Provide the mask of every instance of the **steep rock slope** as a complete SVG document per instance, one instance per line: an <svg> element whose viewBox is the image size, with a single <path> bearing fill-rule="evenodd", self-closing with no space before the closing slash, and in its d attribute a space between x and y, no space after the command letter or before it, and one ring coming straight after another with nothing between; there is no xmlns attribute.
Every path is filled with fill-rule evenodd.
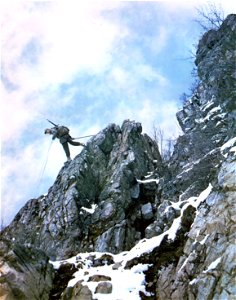
<svg viewBox="0 0 236 300"><path fill-rule="evenodd" d="M235 46L236 32L235 15L229 15L218 31L212 30L204 34L199 43L195 61L198 73L200 79L200 83L191 99L185 103L182 110L177 113L177 119L184 133L178 140L169 166L170 176L166 178L165 186L164 188L167 194L171 190L170 196L172 197L185 191L186 198L193 193L199 193L202 188L207 186L208 182L214 178L217 169L215 167L221 158L219 147L235 135L236 128L235 117L236 106L235 75ZM170 186L175 188L169 189Z"/></svg>
<svg viewBox="0 0 236 300"><path fill-rule="evenodd" d="M59 259L73 255L80 251L110 251L116 253L120 251L129 249L141 238L143 229L151 222L151 218L145 219L145 211L141 208L147 202L151 204L154 200L154 192L152 189L147 197L140 188L137 180L155 169L162 174L163 168L157 145L146 135L142 135L142 125L128 120L123 123L121 128L113 123L89 141L85 149L72 161L61 169L54 184L50 189L47 195L29 201L18 213L10 226L5 231L3 235L13 237L15 241L24 245L29 244L43 250L50 258Z"/></svg>
<svg viewBox="0 0 236 300"><path fill-rule="evenodd" d="M68 260L53 263L56 272L50 293L45 290L45 299L102 299L104 292L107 299L114 299L112 292L119 284L106 274L110 269L116 270L121 276L132 270L146 275L146 291L143 286L130 288L130 297L135 289L137 299L217 299L222 300L234 299L236 292L235 286L236 268L235 220L236 178L236 142L235 55L236 15L229 15L218 31L210 31L204 35L199 43L196 59L196 63L201 82L192 98L187 101L181 111L177 113L177 118L184 133L178 139L172 156L167 166L162 162L156 144L146 135L141 135L141 124L125 120L121 128L113 123L92 139L84 150L69 164L64 166L46 196L31 200L21 210L10 225L2 233L2 237L16 247L20 243L25 247L42 249L53 260L78 255ZM111 252L114 254L95 254L90 251ZM94 281L100 281L94 291ZM2 258L9 265L8 256ZM99 276L93 277L97 270ZM49 272L49 276L53 277L53 272Z"/></svg>
<svg viewBox="0 0 236 300"><path fill-rule="evenodd" d="M166 261L157 277L157 288L156 293L160 299L233 299L236 294L235 275L236 277L236 252L235 221L236 207L235 203L236 195L236 137L222 148L227 157L221 165L217 179L213 184L211 192L205 200L199 207L189 230L185 232L188 236L182 237L182 241L185 239L181 256L173 264ZM186 201L179 201L183 205Z"/></svg>
<svg viewBox="0 0 236 300"><path fill-rule="evenodd" d="M210 31L205 34L199 43L196 59L196 63L201 82L192 98L187 101L181 111L176 114L184 133L178 140L168 167L168 173L159 183L161 205L157 206L157 219L149 226L152 237L160 232L160 228L166 229L175 222L177 213L188 203L197 196L211 184L212 188L211 192L205 200L198 206L196 214L194 208L181 216L181 228L175 239L175 244L179 241L179 247L171 250L171 243L168 243L169 255L163 254L165 247L159 250L146 260L142 258L144 262L155 261L158 265L162 260L162 265L153 268L151 276L156 286L155 294L160 299L233 299L236 294L235 283L236 240L235 236L236 166L235 148L236 142L236 130L235 61L236 15L229 15L218 31Z"/></svg>

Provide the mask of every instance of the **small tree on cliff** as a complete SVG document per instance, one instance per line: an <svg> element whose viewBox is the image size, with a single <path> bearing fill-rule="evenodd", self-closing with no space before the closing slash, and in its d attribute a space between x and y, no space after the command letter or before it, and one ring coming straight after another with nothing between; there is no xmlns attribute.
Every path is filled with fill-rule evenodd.
<svg viewBox="0 0 236 300"><path fill-rule="evenodd" d="M167 139L165 132L161 127L157 126L154 123L153 128L153 138L154 140L157 144L158 145L160 154L163 160L168 161L170 158L173 152L174 146L176 142L176 138L172 138L168 137Z"/></svg>
<svg viewBox="0 0 236 300"><path fill-rule="evenodd" d="M198 17L194 20L200 26L204 33L210 30L218 30L225 19L225 14L223 10L221 5L217 5L214 3L209 2L205 5L203 5L196 8L197 13ZM179 99L183 105L190 99L200 86L201 82L198 76L197 69L198 68L193 68L191 74L194 80L190 88L188 93L185 93L185 92L181 94ZM196 54L191 51L190 52L191 54L190 59L196 59ZM197 45L195 45L195 46L197 50Z"/></svg>
<svg viewBox="0 0 236 300"><path fill-rule="evenodd" d="M194 21L197 22L204 31L204 32L208 31L212 29L216 30L219 29L222 23L225 19L224 11L220 5L217 6L215 3L212 3L208 2L207 4L198 8L196 8L198 14L198 18Z"/></svg>

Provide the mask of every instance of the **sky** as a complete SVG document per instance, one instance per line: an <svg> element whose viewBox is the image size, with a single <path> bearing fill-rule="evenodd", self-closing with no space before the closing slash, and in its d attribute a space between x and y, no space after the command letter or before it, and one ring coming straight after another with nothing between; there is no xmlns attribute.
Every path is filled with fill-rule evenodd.
<svg viewBox="0 0 236 300"><path fill-rule="evenodd" d="M98 1L92 0L81 3L77 1L20 1L1 1L1 198L0 205L1 226L9 224L21 207L30 199L46 194L64 163L66 158L59 140L51 142L51 136L44 136L44 129L52 126L45 119L49 119L58 124L69 126L72 137L78 137L97 133L111 123L121 124L126 119L142 122L143 132L153 136L153 126L164 131L165 138L176 138L181 132L176 120L175 114L181 107L180 95L188 93L193 81L191 73L194 67L194 53L202 30L196 22L197 14L196 7L207 5L205 1ZM214 2L219 4L226 15L236 11L231 0L219 0ZM72 159L80 152L82 148L70 146Z"/></svg>
<svg viewBox="0 0 236 300"><path fill-rule="evenodd" d="M125 251L118 254L91 252L93 253L79 253L75 256L63 261L51 261L55 269L66 263L72 264L79 269L73 274L73 278L68 282L68 287L73 287L79 280L83 285L87 285L93 294L93 298L100 300L126 299L133 300L141 299L139 295L140 290L147 296L151 296L150 292L146 292L145 285L145 272L151 265L139 263L130 268L125 268L125 267L129 261L146 253L149 253L159 246L165 237L171 241L175 240L177 232L181 227L183 213L190 205L198 209L198 206L208 197L212 190L212 186L210 183L207 188L201 192L198 197L192 197L184 201L184 206L182 201L174 202L165 209L164 213L168 212L169 209L179 210L181 215L174 219L169 229L168 229L161 234L148 239L142 239L129 251ZM89 278L95 275L110 276L110 282L112 285L112 290L110 294L95 293L96 286L98 285L98 282L92 282ZM109 264L104 263L101 267L94 263L97 259L104 260L104 254L110 256L114 262ZM219 257L213 261L203 273L206 273L216 268L222 257ZM183 262L179 272L184 268L189 258L188 256ZM199 242L203 245L206 241L209 235L207 235ZM192 280L192 283L198 281L198 276ZM144 180L143 183L147 183L151 180ZM91 209L89 213L94 213L94 209ZM84 210L88 211L86 207ZM194 242L197 242L196 238Z"/></svg>

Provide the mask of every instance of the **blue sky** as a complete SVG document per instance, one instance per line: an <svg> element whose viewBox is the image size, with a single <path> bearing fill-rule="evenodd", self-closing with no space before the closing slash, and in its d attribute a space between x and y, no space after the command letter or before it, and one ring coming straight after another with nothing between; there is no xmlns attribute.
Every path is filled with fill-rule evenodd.
<svg viewBox="0 0 236 300"><path fill-rule="evenodd" d="M191 57L202 31L194 20L197 16L196 8L207 3L202 1L87 1L83 4L78 1L22 1L1 2L2 19L1 68L2 82L2 117L1 170L2 175L1 186L1 223L8 224L21 207L30 199L45 194L54 181L65 160L65 155L58 141L54 142L48 153L51 142L50 137L43 134L45 128L50 127L45 119L48 118L55 122L69 126L74 137L97 133L111 123L121 124L126 118L143 123L143 131L152 136L154 125L163 129L167 138L173 138L180 134L175 115L181 104L179 99L181 94L189 91L192 81L191 71L194 66ZM219 1L226 15L234 10L232 1ZM82 148L71 147L72 159ZM42 179L41 176L48 156L48 160Z"/></svg>

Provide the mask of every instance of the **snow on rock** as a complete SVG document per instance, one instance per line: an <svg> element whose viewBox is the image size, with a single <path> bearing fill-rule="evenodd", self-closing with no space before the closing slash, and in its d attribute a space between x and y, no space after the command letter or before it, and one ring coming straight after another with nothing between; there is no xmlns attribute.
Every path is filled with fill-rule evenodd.
<svg viewBox="0 0 236 300"><path fill-rule="evenodd" d="M159 183L159 179L151 179L139 180L138 178L137 182L140 183L146 184L149 183L155 182L157 185Z"/></svg>
<svg viewBox="0 0 236 300"><path fill-rule="evenodd" d="M230 152L232 152L236 153L236 145L234 148L233 146L230 150Z"/></svg>
<svg viewBox="0 0 236 300"><path fill-rule="evenodd" d="M173 203L171 206L176 209L180 209L181 204L185 203L182 207L180 216L174 219L169 229L157 236L147 239L142 239L129 251L122 252L118 254L114 254L101 252L81 253L69 259L60 261L51 261L55 269L58 270L61 265L68 263L74 265L78 270L73 275L74 278L68 282L68 288L72 288L79 282L88 287L96 299L101 300L127 299L134 300L140 299L140 291L147 295L151 295L145 289L145 276L144 272L150 267L150 264L140 264L135 265L129 269L126 268L127 262L133 259L150 252L161 244L163 238L167 236L169 240L175 241L177 232L181 226L181 221L184 211L191 205L196 208L208 197L212 189L212 185L211 184L197 197L192 197L183 202ZM103 278L110 278L109 282L109 293L106 294L96 293L98 284L97 280L90 280L95 276ZM183 264L180 270L183 269L189 258L187 258ZM208 269L214 268L215 264L211 264Z"/></svg>
<svg viewBox="0 0 236 300"><path fill-rule="evenodd" d="M236 137L235 137L231 139L224 144L222 145L221 150L221 151L225 151L224 150L233 146L234 146L234 145L236 142Z"/></svg>
<svg viewBox="0 0 236 300"><path fill-rule="evenodd" d="M206 273L210 271L211 270L215 269L221 261L221 257L218 258L210 264L208 268L206 268L208 269L202 272L205 273Z"/></svg>
<svg viewBox="0 0 236 300"><path fill-rule="evenodd" d="M94 213L96 208L97 208L97 204L92 204L91 208L81 207L81 209L91 214L93 214Z"/></svg>
<svg viewBox="0 0 236 300"><path fill-rule="evenodd" d="M3 239L0 244L0 265L3 265L0 286L0 294L9 298L9 293L2 293L1 288L6 286L18 294L16 298L33 299L110 299L114 300L147 299L171 300L176 299L233 299L236 294L235 286L236 254L235 234L236 210L235 206L236 190L235 180L236 176L235 161L236 143L234 71L232 63L235 59L236 14L231 14L224 21L218 30L211 30L203 34L198 46L195 62L200 80L191 98L185 102L183 108L176 115L182 131L175 144L173 153L167 162L162 159L156 142L147 135L142 133L142 125L133 121L125 120L122 125L111 124L88 141L87 145L73 161L63 166L54 183L45 196L29 200L2 234ZM53 260L68 260L53 262L55 269L47 262L47 257ZM48 256L45 256L32 249L39 249ZM145 288L152 296L145 296ZM214 190L207 184L214 183ZM42 261L48 270L42 269ZM6 263L12 267L9 271ZM17 249L19 256L15 256ZM22 254L24 259L22 266Z"/></svg>
<svg viewBox="0 0 236 300"><path fill-rule="evenodd" d="M123 252L117 255L115 255L108 253L90 252L92 253L81 253L67 260L51 262L56 270L62 265L67 263L74 264L79 270L72 275L75 277L68 282L68 288L73 287L79 282L89 287L95 299L102 300L126 299L135 300L139 299L139 293L141 290L146 295L150 294L145 291L145 278L144 271L148 270L149 264L139 264L134 266L130 269L125 269L124 267L127 261L130 257L127 252ZM98 286L100 282L106 282L109 281L109 293L98 293L97 285ZM109 263L105 261L101 261L103 256L108 256L112 258L113 263ZM97 276L97 280L91 280ZM101 281L98 281L100 276Z"/></svg>
<svg viewBox="0 0 236 300"><path fill-rule="evenodd" d="M215 102L212 100L210 101L209 101L204 105L202 107L202 111L206 111L207 110L213 106L214 106Z"/></svg>
<svg viewBox="0 0 236 300"><path fill-rule="evenodd" d="M236 145L235 147L236 141L236 137L233 138L229 140L224 144L222 145L220 149L221 149L221 151L224 156L225 157L227 158L229 152L234 152L236 151L235 149Z"/></svg>
<svg viewBox="0 0 236 300"><path fill-rule="evenodd" d="M188 202L182 207L181 211L181 215L177 218L176 218L172 224L172 225L168 231L168 238L172 240L174 240L177 232L180 227L181 223L181 219L185 210L191 205L196 208L200 205L200 203L204 201L208 196L210 193L212 189L212 185L210 183L207 188L198 196L200 197L193 197L189 198L186 202Z"/></svg>
<svg viewBox="0 0 236 300"><path fill-rule="evenodd" d="M186 258L181 267L178 271L179 274L182 270L182 268L183 270L189 260L191 256L195 254L195 250Z"/></svg>
<svg viewBox="0 0 236 300"><path fill-rule="evenodd" d="M204 245L206 241L209 236L209 234L208 234L203 238L204 239L198 242L202 245Z"/></svg>
<svg viewBox="0 0 236 300"><path fill-rule="evenodd" d="M205 123L211 119L217 118L216 117L216 116L220 118L224 118L225 114L224 113L220 114L215 114L221 111L221 107L219 106L212 108L204 118L195 119L195 122L199 124L204 123Z"/></svg>

